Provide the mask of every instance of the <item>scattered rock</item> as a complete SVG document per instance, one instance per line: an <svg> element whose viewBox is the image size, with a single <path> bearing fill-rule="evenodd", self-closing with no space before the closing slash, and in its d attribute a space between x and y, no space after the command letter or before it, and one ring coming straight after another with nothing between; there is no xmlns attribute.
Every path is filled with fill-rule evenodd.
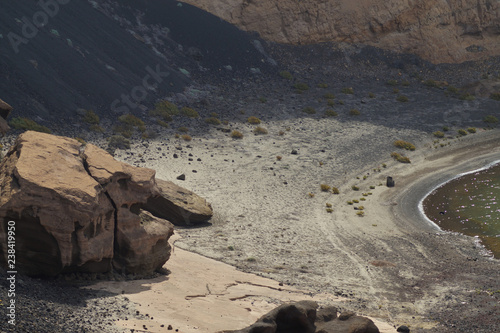
<svg viewBox="0 0 500 333"><path fill-rule="evenodd" d="M386 186L389 187L393 187L395 186L395 182L392 177L388 176L387 179Z"/></svg>
<svg viewBox="0 0 500 333"><path fill-rule="evenodd" d="M2 100L0 98L0 132L3 136L10 128L6 120L13 108L8 104Z"/></svg>
<svg viewBox="0 0 500 333"><path fill-rule="evenodd" d="M292 156L293 155L298 155L298 151L294 149L291 151Z"/></svg>
<svg viewBox="0 0 500 333"><path fill-rule="evenodd" d="M177 180L182 180L183 182L186 178L185 174L182 174L176 177Z"/></svg>

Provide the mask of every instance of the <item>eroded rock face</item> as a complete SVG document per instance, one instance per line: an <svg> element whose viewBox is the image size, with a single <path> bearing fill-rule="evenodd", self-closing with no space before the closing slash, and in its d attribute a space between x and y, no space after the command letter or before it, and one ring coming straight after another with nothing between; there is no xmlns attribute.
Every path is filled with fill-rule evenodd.
<svg viewBox="0 0 500 333"><path fill-rule="evenodd" d="M332 41L367 44L399 52L416 54L434 63L455 62L480 59L488 56L500 54L500 2L492 0L467 1L459 0L436 0L414 1L386 0L362 0L358 1L344 0L251 0L182 0L214 14L244 30L258 32L262 38L280 43L305 44Z"/></svg>
<svg viewBox="0 0 500 333"><path fill-rule="evenodd" d="M144 207L144 209L149 211L154 215L160 218L168 218L174 225L185 226L199 224L207 221L212 218L213 212L211 205L204 199L194 193L171 182L157 179L157 184L160 191L159 195L150 197Z"/></svg>
<svg viewBox="0 0 500 333"><path fill-rule="evenodd" d="M6 264L7 254L6 230L8 221L14 221L16 230L16 269L31 275L54 275L67 271L108 272L113 269L126 274L147 274L159 268L168 260L170 253L168 238L173 234L173 225L167 220L156 218L140 210L141 205L146 203L149 197L158 195L154 170L134 167L114 160L108 153L90 143L85 146L73 139L35 132L26 132L19 137L0 165L0 262Z"/></svg>

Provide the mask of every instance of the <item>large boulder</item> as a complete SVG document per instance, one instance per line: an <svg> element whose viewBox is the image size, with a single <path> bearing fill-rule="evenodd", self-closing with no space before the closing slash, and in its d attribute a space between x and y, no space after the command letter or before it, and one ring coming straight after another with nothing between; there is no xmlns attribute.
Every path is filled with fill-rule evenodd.
<svg viewBox="0 0 500 333"><path fill-rule="evenodd" d="M213 212L211 205L206 200L192 192L173 183L173 182L157 179L157 184L160 191L159 195L150 197L147 202L143 207L154 215L161 218L166 218L175 225L186 226L203 223L211 219Z"/></svg>
<svg viewBox="0 0 500 333"><path fill-rule="evenodd" d="M134 167L115 160L105 151L91 144L84 145L73 139L35 132L21 134L0 165L0 263L6 265L8 252L7 241L7 227L9 221L14 221L15 228L16 269L31 275L43 275L50 276L69 271L104 272L115 270L125 274L148 274L162 266L169 258L171 249L168 240L173 233L173 225L165 219L157 218L140 209L150 198L159 194L155 181L155 170Z"/></svg>
<svg viewBox="0 0 500 333"><path fill-rule="evenodd" d="M224 331L219 333L314 333L379 333L378 329L370 319L364 317L358 316L351 312L342 313L337 318L337 308L330 306L317 310L318 304L312 301L301 301L294 303L284 304L274 309L260 318L252 325L244 329L233 331Z"/></svg>

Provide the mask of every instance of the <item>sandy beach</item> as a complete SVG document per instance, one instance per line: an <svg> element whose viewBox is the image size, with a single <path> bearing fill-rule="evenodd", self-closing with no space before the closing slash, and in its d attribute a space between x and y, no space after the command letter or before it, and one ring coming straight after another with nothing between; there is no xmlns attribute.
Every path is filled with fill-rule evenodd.
<svg viewBox="0 0 500 333"><path fill-rule="evenodd" d="M180 331L212 331L246 326L278 303L294 299L309 299L306 295L275 292L279 284L314 295L321 305L334 303L341 310L349 309L386 323L379 326L385 333L400 325L408 325L414 332L457 327L462 321L481 316L483 327L494 327L498 313L498 297L488 291L498 290L498 261L488 256L474 238L442 231L427 221L418 210L418 203L433 187L462 172L476 169L500 158L499 130L489 130L458 138L451 135L438 146L431 135L416 131L411 134L417 150L409 153L412 163L404 164L391 160L392 140L402 134L396 129L385 129L381 137L380 126L353 122L342 124L330 119L306 119L265 123L270 135L252 135L250 125L238 123L228 125L245 133L243 140L235 140L218 130L194 136L193 141L185 142L180 139L152 141L147 148L139 145L132 152L142 155L144 163L137 163L135 155L117 150L118 159L157 170L157 177L172 180L183 173L187 180L175 182L205 197L213 206L215 215L209 225L192 229L177 229L174 258L164 266L172 272L165 281L137 282L150 290L142 292L134 283L119 288L114 283L102 288L112 291L117 288L142 309L155 313L155 317L179 326ZM202 257L207 257L236 267L234 274L252 273L260 285L274 286L264 290L243 292L247 297L240 299L227 289L219 296L227 301L218 305L235 320L216 321L199 317L219 306L209 299L215 278L194 272L186 281L200 291L184 294L182 312L161 312L165 305L161 298L169 299L174 278L182 270L190 271L192 265L179 265L175 260L189 254L179 249L199 253L198 259L216 271L220 263ZM339 195L320 191L320 183L338 187ZM396 182L395 188L386 188L386 176L392 176ZM163 158L152 157L148 152L167 152ZM365 215L361 217L355 213L361 204ZM230 276L226 286L241 278ZM194 309L193 316L186 314L185 309ZM332 206L333 212L326 212L327 204ZM351 186L358 186L360 191L354 191ZM237 286L253 284L237 282ZM356 199L360 203L346 204ZM162 331L158 320L158 333ZM282 128L285 134L277 135Z"/></svg>

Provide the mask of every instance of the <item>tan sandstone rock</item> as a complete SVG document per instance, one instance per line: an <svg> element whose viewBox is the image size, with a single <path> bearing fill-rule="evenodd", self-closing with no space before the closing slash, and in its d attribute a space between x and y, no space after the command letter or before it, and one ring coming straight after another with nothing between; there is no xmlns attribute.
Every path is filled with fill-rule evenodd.
<svg viewBox="0 0 500 333"><path fill-rule="evenodd" d="M382 0L300 0L182 0L185 2L199 7L247 31L257 31L263 39L281 43L306 44L330 41L367 44L403 53L414 53L434 63L457 62L479 59L500 54L500 2L489 0L468 1L460 0L422 0L418 1Z"/></svg>
<svg viewBox="0 0 500 333"><path fill-rule="evenodd" d="M158 195L154 170L134 167L114 160L108 153L90 143L84 146L76 140L37 132L26 132L19 137L0 165L0 242L0 262L5 264L7 257L7 221L14 221L16 230L16 269L32 275L54 275L66 271L108 272L113 268L125 274L147 274L161 267L170 256L170 246L167 239L173 234L173 224L140 211L140 207L152 196Z"/></svg>
<svg viewBox="0 0 500 333"><path fill-rule="evenodd" d="M198 224L208 221L212 217L213 213L211 205L204 199L194 193L171 182L157 179L157 184L160 190L160 194L149 198L144 208L156 216L162 218L166 218L174 224L182 226Z"/></svg>

